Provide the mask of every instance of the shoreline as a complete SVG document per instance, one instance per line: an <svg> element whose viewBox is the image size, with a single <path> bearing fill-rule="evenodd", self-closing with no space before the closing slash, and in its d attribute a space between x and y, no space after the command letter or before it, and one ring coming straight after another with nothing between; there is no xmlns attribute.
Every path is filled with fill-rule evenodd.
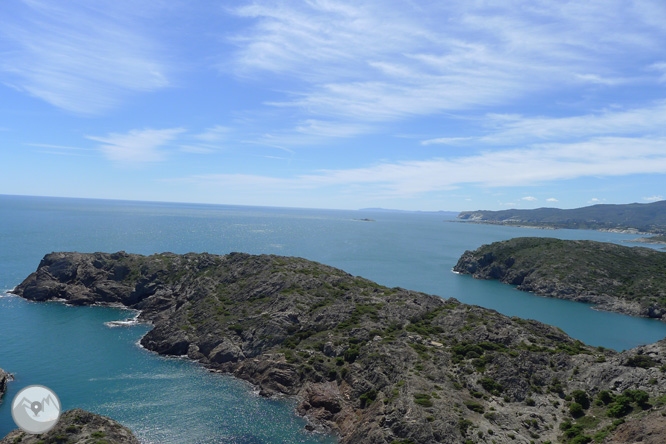
<svg viewBox="0 0 666 444"><path fill-rule="evenodd" d="M666 263L666 256L654 249L631 247L613 243L589 241L570 241L551 238L521 237L484 245L473 251L465 251L453 270L479 279L496 280L503 284L515 285L517 290L529 292L544 297L591 304L595 310L615 313L645 319L655 319L666 323L666 307L659 297L663 292L662 283L666 276L659 273L646 271ZM598 270L605 263L605 274L600 276Z"/></svg>
<svg viewBox="0 0 666 444"><path fill-rule="evenodd" d="M503 221L492 221L470 220L445 220L444 222L460 223L465 224L493 225L520 228L540 229L549 230L560 230L564 229L571 230L587 230L601 232L606 232L622 234L631 234L647 236L657 236L664 233L658 232L641 231L634 228L595 228L587 227L583 228L545 225L519 223L515 223Z"/></svg>
<svg viewBox="0 0 666 444"><path fill-rule="evenodd" d="M179 355L171 355L152 350L144 345L141 341L156 327L153 321L141 317L143 310L132 308L119 303L99 302L88 305L69 304L67 299L52 299L44 301L34 301L17 294L7 292L13 297L19 298L27 302L38 303L57 303L72 307L93 307L114 308L136 312L134 318L102 322L108 328L118 328L142 325L150 326L152 328L141 335L134 343L139 348L162 359L174 359L186 361L198 366L209 373L228 376L247 384L252 394L265 399L293 401L294 405L290 407L291 413L307 422L303 429L309 433L329 436L339 441L341 437L333 427L328 422L319 420L306 412L302 413L298 407L304 400L303 396L299 393L292 395L275 391L267 391L261 384L259 379L247 377L243 377L244 373L239 375L234 372L218 368L209 363L205 363L191 357L187 354ZM12 375L7 372L8 381L13 380ZM3 398L0 394L0 404ZM2 376L2 369L0 369L0 376Z"/></svg>

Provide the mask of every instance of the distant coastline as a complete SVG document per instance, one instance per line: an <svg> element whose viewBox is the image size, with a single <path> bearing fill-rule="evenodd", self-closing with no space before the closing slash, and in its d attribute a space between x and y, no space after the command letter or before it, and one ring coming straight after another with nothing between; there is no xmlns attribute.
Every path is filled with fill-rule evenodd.
<svg viewBox="0 0 666 444"><path fill-rule="evenodd" d="M462 212L457 216L459 220L475 223L537 228L558 229L586 229L610 232L645 235L666 235L666 201L660 201L647 204L597 205L573 209L541 208L526 210L515 209L496 211L489 211L483 210Z"/></svg>
<svg viewBox="0 0 666 444"><path fill-rule="evenodd" d="M505 221L495 221L489 220L485 221L471 220L448 220L444 222L449 222L467 224L492 225L506 226L518 228L523 228L549 230L570 229L585 229L602 232L607 232L623 234L632 234L648 236L656 234L648 231L640 231L634 228L626 227L628 228L605 228L583 227L577 226L572 224L571 226L563 225L557 225L545 223L541 224L536 223L532 224L523 222ZM654 243L661 243L659 242L651 242L635 240L635 242ZM650 239L648 238L640 238L643 239Z"/></svg>

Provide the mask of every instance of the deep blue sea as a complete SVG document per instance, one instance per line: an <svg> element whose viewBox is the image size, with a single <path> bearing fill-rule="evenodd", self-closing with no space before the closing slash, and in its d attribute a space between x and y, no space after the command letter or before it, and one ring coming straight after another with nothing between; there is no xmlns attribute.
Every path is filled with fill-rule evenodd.
<svg viewBox="0 0 666 444"><path fill-rule="evenodd" d="M578 230L546 230L454 223L444 214L295 209L6 196L0 196L0 292L14 287L36 268L44 254L54 251L112 252L121 250L144 254L169 251L174 253L203 252L222 254L236 251L298 256L328 264L391 287L400 286L491 308L508 315L534 319L560 327L570 335L589 344L621 350L666 338L666 323L596 311L584 304L535 296L493 281L481 281L450 272L460 255L483 244L519 236L547 236L568 239L586 239L630 245L634 235ZM133 317L134 313L125 310L96 307L69 307L59 303L33 303L5 294L0 296L0 366L16 375L0 408L0 438L14 428L8 404L22 386L44 384L57 392L65 409L78 407L112 417L133 429L144 443L335 443L335 438L304 432L305 421L293 414L291 401L260 398L249 385L228 376L210 373L186 360L159 357L138 347L137 342L149 327L139 326L110 328L105 322ZM358 221L370 217L374 222Z"/></svg>

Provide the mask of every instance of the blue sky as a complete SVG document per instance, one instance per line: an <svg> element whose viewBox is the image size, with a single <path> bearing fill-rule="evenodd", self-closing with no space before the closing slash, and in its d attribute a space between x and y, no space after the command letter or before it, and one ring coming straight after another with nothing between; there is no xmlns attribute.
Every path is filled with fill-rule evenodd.
<svg viewBox="0 0 666 444"><path fill-rule="evenodd" d="M243 1L115 0L3 0L0 5L0 194L12 194L349 209L375 207L415 210L457 210L583 206L595 203L652 202L666 196L666 2L639 0L542 1L538 0L472 1Z"/></svg>

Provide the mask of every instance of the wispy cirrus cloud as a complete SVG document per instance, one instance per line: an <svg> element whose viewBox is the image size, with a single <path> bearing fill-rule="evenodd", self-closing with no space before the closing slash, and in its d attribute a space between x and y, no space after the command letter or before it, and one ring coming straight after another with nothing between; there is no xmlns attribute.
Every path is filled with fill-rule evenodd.
<svg viewBox="0 0 666 444"><path fill-rule="evenodd" d="M0 63L0 81L65 110L83 114L95 114L115 106L130 93L153 91L169 85L167 74L168 68L161 53L160 45L144 33L152 8L124 1L92 3L80 0L64 2L54 2L42 0L23 0L3 3L0 7L0 39L5 46Z"/></svg>
<svg viewBox="0 0 666 444"><path fill-rule="evenodd" d="M658 135L666 135L666 102L659 101L639 108L627 109L610 109L588 114L564 117L531 117L519 115L512 115L490 114L484 117L484 125L487 133L476 136L451 138L446 137L424 140L421 145L445 144L450 145L480 144L498 145L536 143L540 141L565 140L572 140L603 136Z"/></svg>
<svg viewBox="0 0 666 444"><path fill-rule="evenodd" d="M301 3L257 1L233 10L237 15L254 20L254 26L232 39L238 48L233 59L234 72L240 76L261 77L264 73L298 80L286 100L270 102L272 106L295 107L309 115L380 122L447 111L456 111L504 104L531 93L576 88L614 87L646 80L656 82L660 73L645 68L655 63L651 54L663 45L665 31L655 23L655 17L664 16L663 6L653 1L628 4L619 0L607 2L563 2L511 0L489 9L485 2L446 2L421 4L408 1L395 1L389 6L383 1L363 2L315 0ZM607 29L622 29L617 33L608 33Z"/></svg>
<svg viewBox="0 0 666 444"><path fill-rule="evenodd" d="M92 136L87 136L87 139L102 143L98 148L103 155L108 159L114 162L127 165L133 165L161 161L165 159L166 154L163 147L176 139L185 130L181 128L153 130L155 129L132 130L124 134L112 133L104 137Z"/></svg>

